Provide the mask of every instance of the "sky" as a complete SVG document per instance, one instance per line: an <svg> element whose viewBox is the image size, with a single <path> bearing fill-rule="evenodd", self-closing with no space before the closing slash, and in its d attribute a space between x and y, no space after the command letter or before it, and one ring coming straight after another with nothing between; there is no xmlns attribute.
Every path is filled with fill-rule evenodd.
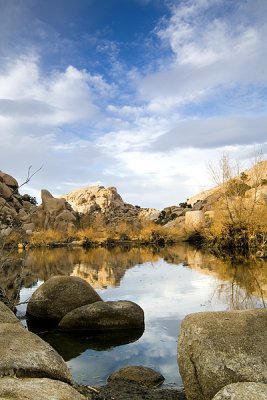
<svg viewBox="0 0 267 400"><path fill-rule="evenodd" d="M42 168L21 191L39 198L41 189L46 188L54 195L62 195L78 188L94 185L115 186L125 202L144 207L162 208L184 202L187 198L213 186L208 164L217 165L222 156L226 154L245 168L252 163L255 153L260 152L265 160L267 151L267 0L0 0L0 122L1 170L14 176L20 184L24 182L30 165L32 172Z"/></svg>

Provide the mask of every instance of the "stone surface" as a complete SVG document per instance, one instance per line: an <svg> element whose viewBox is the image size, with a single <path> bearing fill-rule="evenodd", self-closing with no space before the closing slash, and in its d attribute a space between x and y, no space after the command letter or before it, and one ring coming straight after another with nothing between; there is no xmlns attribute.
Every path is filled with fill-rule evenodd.
<svg viewBox="0 0 267 400"><path fill-rule="evenodd" d="M267 383L267 309L256 309L254 310L198 313L187 316L182 323L179 340L178 355L179 367L188 400L210 400L222 387L235 382L260 382Z"/></svg>
<svg viewBox="0 0 267 400"><path fill-rule="evenodd" d="M204 215L203 211L197 210L199 211L187 211L185 214L185 227L186 231L191 232L198 231L202 229L204 225L205 221Z"/></svg>
<svg viewBox="0 0 267 400"><path fill-rule="evenodd" d="M69 385L65 383L45 378L40 379L36 378L28 378L20 379L8 377L3 377L5 378L0 378L0 400L46 400L85 400L86 398Z"/></svg>
<svg viewBox="0 0 267 400"><path fill-rule="evenodd" d="M19 322L15 315L10 309L10 308L1 301L0 302L0 324L3 323L19 323Z"/></svg>
<svg viewBox="0 0 267 400"><path fill-rule="evenodd" d="M18 183L15 178L12 177L12 176L1 171L0 172L0 181L5 183L8 186L15 190L18 189Z"/></svg>
<svg viewBox="0 0 267 400"><path fill-rule="evenodd" d="M142 366L128 366L119 369L113 373L109 376L108 381L120 380L124 380L138 383L144 386L149 387L155 387L159 386L164 382L164 378L161 374L154 370L150 368Z"/></svg>
<svg viewBox="0 0 267 400"><path fill-rule="evenodd" d="M71 375L62 357L48 344L36 335L23 328L21 324L9 323L2 323L0 326L0 376L35 377L44 377L61 380L65 382L71 382Z"/></svg>
<svg viewBox="0 0 267 400"><path fill-rule="evenodd" d="M107 302L98 302L78 308L67 314L59 323L59 329L72 331L118 329L136 328L144 326L144 313L141 307L130 301L109 301Z"/></svg>
<svg viewBox="0 0 267 400"><path fill-rule="evenodd" d="M262 383L248 382L242 382L240 383L236 383L230 384L226 386L217 393L213 399L214 400L267 400L267 384Z"/></svg>
<svg viewBox="0 0 267 400"><path fill-rule="evenodd" d="M78 277L68 276L54 276L41 285L33 294L27 306L27 314L32 317L47 320L60 320L61 318L72 310L82 306L101 301L100 297L90 284L84 280Z"/></svg>

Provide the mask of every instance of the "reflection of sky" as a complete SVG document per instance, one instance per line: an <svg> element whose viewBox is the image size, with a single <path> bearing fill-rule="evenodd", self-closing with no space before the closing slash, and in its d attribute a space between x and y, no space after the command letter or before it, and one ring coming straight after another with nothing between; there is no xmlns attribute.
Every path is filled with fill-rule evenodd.
<svg viewBox="0 0 267 400"><path fill-rule="evenodd" d="M144 334L137 342L121 346L102 352L100 358L98 352L88 350L75 359L68 362L75 380L89 384L103 383L108 375L118 368L128 365L144 365L155 369L162 373L168 383L182 384L178 373L177 358L177 341L180 324L185 315L192 312L214 309L218 310L227 308L224 304L210 302L215 288L215 281L212 277L201 274L181 265L171 265L161 260L157 262L139 265L127 271L119 287L100 290L97 291L104 300L115 300L124 299L136 302L144 309L146 326Z"/></svg>
<svg viewBox="0 0 267 400"><path fill-rule="evenodd" d="M143 263L131 268L126 271L118 287L108 287L104 289L97 289L97 291L104 300L132 300L141 306L145 313L145 331L142 337L136 342L119 346L103 351L96 351L88 348L78 356L68 361L68 365L71 369L75 381L86 384L103 384L108 376L118 368L128 365L144 365L155 369L162 373L167 383L182 384L179 376L177 362L177 340L181 322L184 316L192 312L221 310L229 308L229 296L218 296L218 287L228 286L222 290L225 294L230 284L221 281L211 275L203 274L181 264L170 264L161 259L159 261ZM20 297L21 301L25 301L38 286L27 289L22 289ZM22 304L19 308L20 316L25 310L26 306Z"/></svg>

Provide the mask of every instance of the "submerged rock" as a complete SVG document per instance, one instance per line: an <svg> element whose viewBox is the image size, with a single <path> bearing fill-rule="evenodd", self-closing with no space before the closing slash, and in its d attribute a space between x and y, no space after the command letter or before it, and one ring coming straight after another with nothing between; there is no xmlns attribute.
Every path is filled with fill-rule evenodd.
<svg viewBox="0 0 267 400"><path fill-rule="evenodd" d="M0 378L0 400L35 400L43 400L85 400L86 398L69 385L65 383L45 378L40 379L38 378L32 378L20 379L8 377L3 377L5 378Z"/></svg>
<svg viewBox="0 0 267 400"><path fill-rule="evenodd" d="M78 277L68 276L54 276L41 285L33 294L27 306L27 314L32 317L45 320L59 321L61 318L72 310L82 306L96 302L103 301L90 284L84 280Z"/></svg>
<svg viewBox="0 0 267 400"><path fill-rule="evenodd" d="M207 312L188 315L182 323L179 340L178 357L179 367L188 400L210 400L220 389L229 384L237 382L258 382L267 383L267 309L257 309L253 310L222 312Z"/></svg>
<svg viewBox="0 0 267 400"><path fill-rule="evenodd" d="M138 383L146 387L155 387L159 386L164 382L165 378L161 374L154 370L150 368L142 366L128 366L119 369L110 375L108 379L109 382L116 380L123 380Z"/></svg>
<svg viewBox="0 0 267 400"><path fill-rule="evenodd" d="M130 301L126 301L118 301L98 302L78 308L65 315L59 324L59 329L64 330L79 331L118 329L124 329L142 327L144 326L144 313L141 307L135 303Z"/></svg>
<svg viewBox="0 0 267 400"><path fill-rule="evenodd" d="M242 382L240 383L235 383L228 385L219 391L212 400L267 400L267 384L250 382Z"/></svg>

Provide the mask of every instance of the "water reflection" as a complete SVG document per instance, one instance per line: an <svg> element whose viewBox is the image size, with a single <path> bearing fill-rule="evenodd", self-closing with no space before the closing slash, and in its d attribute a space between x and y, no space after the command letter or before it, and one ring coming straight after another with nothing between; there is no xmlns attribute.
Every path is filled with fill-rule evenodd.
<svg viewBox="0 0 267 400"><path fill-rule="evenodd" d="M26 300L39 284L54 275L75 275L86 279L97 291L104 300L130 300L139 304L145 311L145 332L140 332L127 337L122 335L82 336L51 332L44 332L40 334L57 349L68 362L76 381L88 384L104 383L107 376L117 368L132 364L142 364L159 370L166 378L167 383L173 382L177 384L181 383L176 360L177 340L180 324L185 315L192 312L259 307L265 307L267 299L267 263L262 260L236 261L230 260L226 262L200 250L196 250L186 244L165 248L133 248L126 251L119 248L109 250L102 248L86 250L78 249L33 250L26 254L25 267L18 273L24 286L20 293L21 300ZM3 280L8 287L8 271L1 271ZM11 269L11 279L15 292L14 282L16 271ZM18 307L18 312L21 316L27 306L22 305Z"/></svg>
<svg viewBox="0 0 267 400"><path fill-rule="evenodd" d="M163 259L166 263L177 265L182 264L203 274L212 276L218 280L214 295L222 299L227 303L229 309L235 309L259 306L266 306L267 296L267 282L266 261L254 259L245 260L241 262L223 261L208 253L195 249L185 244L177 246L161 248L134 248L128 249L116 248L109 250L102 248L93 249L85 251L79 248L75 249L33 250L27 254L24 267L22 272L23 286L30 287L39 280L44 281L55 275L71 275L78 276L86 280L96 289L119 286L127 270L137 265L142 265L147 262L154 263ZM13 267L13 271L1 271L1 280L9 291L11 298L17 296L10 294L12 290L16 291L15 281L21 274L21 267Z"/></svg>
<svg viewBox="0 0 267 400"><path fill-rule="evenodd" d="M90 334L89 332L85 334L65 333L54 331L38 332L43 339L51 344L63 357L65 361L69 361L79 356L88 349L99 351L109 350L115 347L135 342L143 335L144 329L133 329L129 330L118 330L106 332L102 332Z"/></svg>

